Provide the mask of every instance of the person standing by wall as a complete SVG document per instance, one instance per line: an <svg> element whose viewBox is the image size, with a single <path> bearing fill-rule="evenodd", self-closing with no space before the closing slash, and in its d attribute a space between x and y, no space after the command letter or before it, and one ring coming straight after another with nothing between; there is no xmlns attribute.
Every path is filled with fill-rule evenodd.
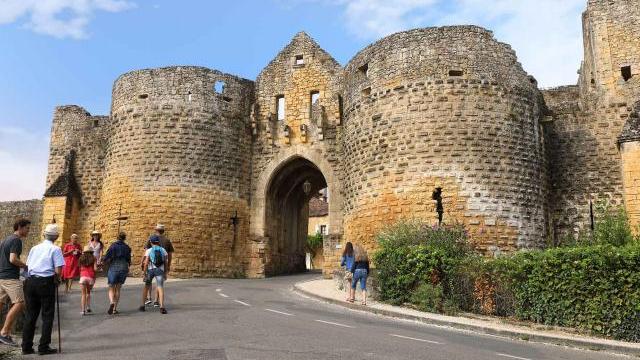
<svg viewBox="0 0 640 360"><path fill-rule="evenodd" d="M351 242L347 242L344 249L341 260L341 267L344 267L345 271L344 278L344 287L346 295L346 301L351 301L351 295L350 297L351 287L351 283L353 278L353 274L351 270L354 260L354 253L353 246Z"/></svg>
<svg viewBox="0 0 640 360"><path fill-rule="evenodd" d="M360 282L360 286L362 291L362 305L366 305L367 299L366 283L369 272L369 260L368 255L365 249L360 245L356 245L354 249L354 261L351 267L351 271L353 274L353 279L351 285L351 297L350 302L353 302L355 299L355 294L358 281Z"/></svg>
<svg viewBox="0 0 640 360"><path fill-rule="evenodd" d="M39 355L55 354L58 350L50 347L52 330L55 312L55 295L59 277L65 262L61 249L53 244L59 236L58 225L49 223L45 228L43 241L31 249L27 260L28 276L25 282L25 295L27 306L26 319L23 331L22 348L22 353L26 355L34 353L33 344L36 323L40 313L42 313L42 328L38 351Z"/></svg>
<svg viewBox="0 0 640 360"><path fill-rule="evenodd" d="M11 332L16 319L20 315L24 308L24 301L23 284L20 280L20 268L27 266L19 259L22 252L22 241L28 236L30 228L30 220L22 219L15 222L13 228L15 232L0 243L0 307L9 299L12 305L7 315L3 326L0 332L0 342L7 345L13 346L17 346L11 336Z"/></svg>
<svg viewBox="0 0 640 360"><path fill-rule="evenodd" d="M110 315L114 314L118 314L117 308L119 301L121 288L126 280L131 262L131 248L125 243L126 237L125 232L119 233L117 241L110 246L105 255L102 262L108 265L107 277L109 288L109 295L110 305L107 313Z"/></svg>
<svg viewBox="0 0 640 360"><path fill-rule="evenodd" d="M142 270L145 275L145 285L143 291L142 304L138 310L145 312L145 303L146 297L152 285L152 282L155 278L156 282L157 300L162 314L167 314L164 304L164 288L163 288L165 277L164 269L169 256L167 251L160 246L160 238L157 234L150 237L151 248L147 249L143 259Z"/></svg>
<svg viewBox="0 0 640 360"><path fill-rule="evenodd" d="M65 293L69 293L72 285L73 279L79 278L80 274L79 264L78 261L82 253L82 249L78 242L79 237L75 234L72 234L69 241L64 245L63 252L65 263L62 275L63 280L65 280L66 287L65 288Z"/></svg>
<svg viewBox="0 0 640 360"><path fill-rule="evenodd" d="M165 249L168 254L167 260L165 264L164 273L164 279L166 280L171 267L172 257L174 250L171 240L165 235L165 226L162 224L157 224L155 228L155 234L159 237L160 241L159 246ZM151 288L147 289L145 305L148 306L152 304L156 307L160 306L158 299L158 292L156 289L155 296L155 301L151 302ZM153 247L149 239L145 246L145 251Z"/></svg>

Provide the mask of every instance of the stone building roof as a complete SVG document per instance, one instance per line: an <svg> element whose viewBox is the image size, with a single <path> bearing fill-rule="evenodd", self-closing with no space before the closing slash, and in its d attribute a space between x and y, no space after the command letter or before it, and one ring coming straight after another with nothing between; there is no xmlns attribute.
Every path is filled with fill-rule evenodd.
<svg viewBox="0 0 640 360"><path fill-rule="evenodd" d="M618 142L619 144L627 142L640 141L640 101L635 106L635 110L630 115L624 126L622 131L618 138Z"/></svg>
<svg viewBox="0 0 640 360"><path fill-rule="evenodd" d="M328 203L321 195L317 195L310 199L309 204L309 217L320 217L328 215Z"/></svg>

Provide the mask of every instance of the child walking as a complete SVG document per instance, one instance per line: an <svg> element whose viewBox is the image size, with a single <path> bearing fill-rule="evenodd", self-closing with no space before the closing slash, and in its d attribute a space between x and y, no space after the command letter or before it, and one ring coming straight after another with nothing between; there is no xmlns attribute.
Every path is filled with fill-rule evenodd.
<svg viewBox="0 0 640 360"><path fill-rule="evenodd" d="M96 273L95 273L97 264L93 249L89 246L85 246L82 254L79 259L80 269L80 280L79 282L82 288L82 295L81 299L82 315L90 314L92 311L90 307L91 301L91 292L95 283Z"/></svg>

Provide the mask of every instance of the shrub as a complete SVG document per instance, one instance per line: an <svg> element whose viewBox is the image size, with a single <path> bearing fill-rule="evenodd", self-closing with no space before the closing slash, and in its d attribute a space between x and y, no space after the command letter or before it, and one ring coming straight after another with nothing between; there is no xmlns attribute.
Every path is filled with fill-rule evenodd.
<svg viewBox="0 0 640 360"><path fill-rule="evenodd" d="M594 244L610 244L616 246L623 246L633 242L634 238L629 223L627 213L623 207L615 207L613 208L603 203L596 205L596 218L597 220L594 225L594 229L593 240Z"/></svg>
<svg viewBox="0 0 640 360"><path fill-rule="evenodd" d="M307 237L307 241L305 245L307 253L308 252L313 253L318 249L323 246L323 238L322 234L318 233L314 234L316 235L308 235Z"/></svg>
<svg viewBox="0 0 640 360"><path fill-rule="evenodd" d="M508 277L507 282L515 296L515 314L520 318L545 324L572 327L607 336L631 340L640 336L636 325L629 321L629 317L636 316L640 308L640 247L636 245L617 247L609 245L597 245L585 247L560 248L543 251L535 251L518 253L507 261L509 265L504 268L503 278Z"/></svg>
<svg viewBox="0 0 640 360"><path fill-rule="evenodd" d="M378 250L374 255L374 260L378 274L379 296L381 300L396 304L400 304L411 300L411 293L422 284L441 285L443 293L446 298L452 298L452 292L455 286L454 275L458 266L471 252L467 242L466 233L461 226L443 227L432 227L416 221L403 221L387 228L377 235L377 239L379 246Z"/></svg>
<svg viewBox="0 0 640 360"><path fill-rule="evenodd" d="M442 312L444 299L442 285L435 285L428 283L423 284L419 285L411 295L411 303L415 305L419 310L431 312Z"/></svg>

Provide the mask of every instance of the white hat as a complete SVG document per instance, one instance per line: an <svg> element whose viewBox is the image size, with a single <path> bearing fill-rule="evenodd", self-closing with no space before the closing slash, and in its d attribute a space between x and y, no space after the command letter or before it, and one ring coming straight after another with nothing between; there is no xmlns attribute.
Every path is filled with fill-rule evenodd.
<svg viewBox="0 0 640 360"><path fill-rule="evenodd" d="M155 230L164 230L165 228L166 227L162 224L159 223L155 226Z"/></svg>
<svg viewBox="0 0 640 360"><path fill-rule="evenodd" d="M58 236L59 234L58 224L49 224L45 227L44 234L45 235Z"/></svg>
<svg viewBox="0 0 640 360"><path fill-rule="evenodd" d="M97 230L93 230L91 233L91 235L100 235L101 233Z"/></svg>

